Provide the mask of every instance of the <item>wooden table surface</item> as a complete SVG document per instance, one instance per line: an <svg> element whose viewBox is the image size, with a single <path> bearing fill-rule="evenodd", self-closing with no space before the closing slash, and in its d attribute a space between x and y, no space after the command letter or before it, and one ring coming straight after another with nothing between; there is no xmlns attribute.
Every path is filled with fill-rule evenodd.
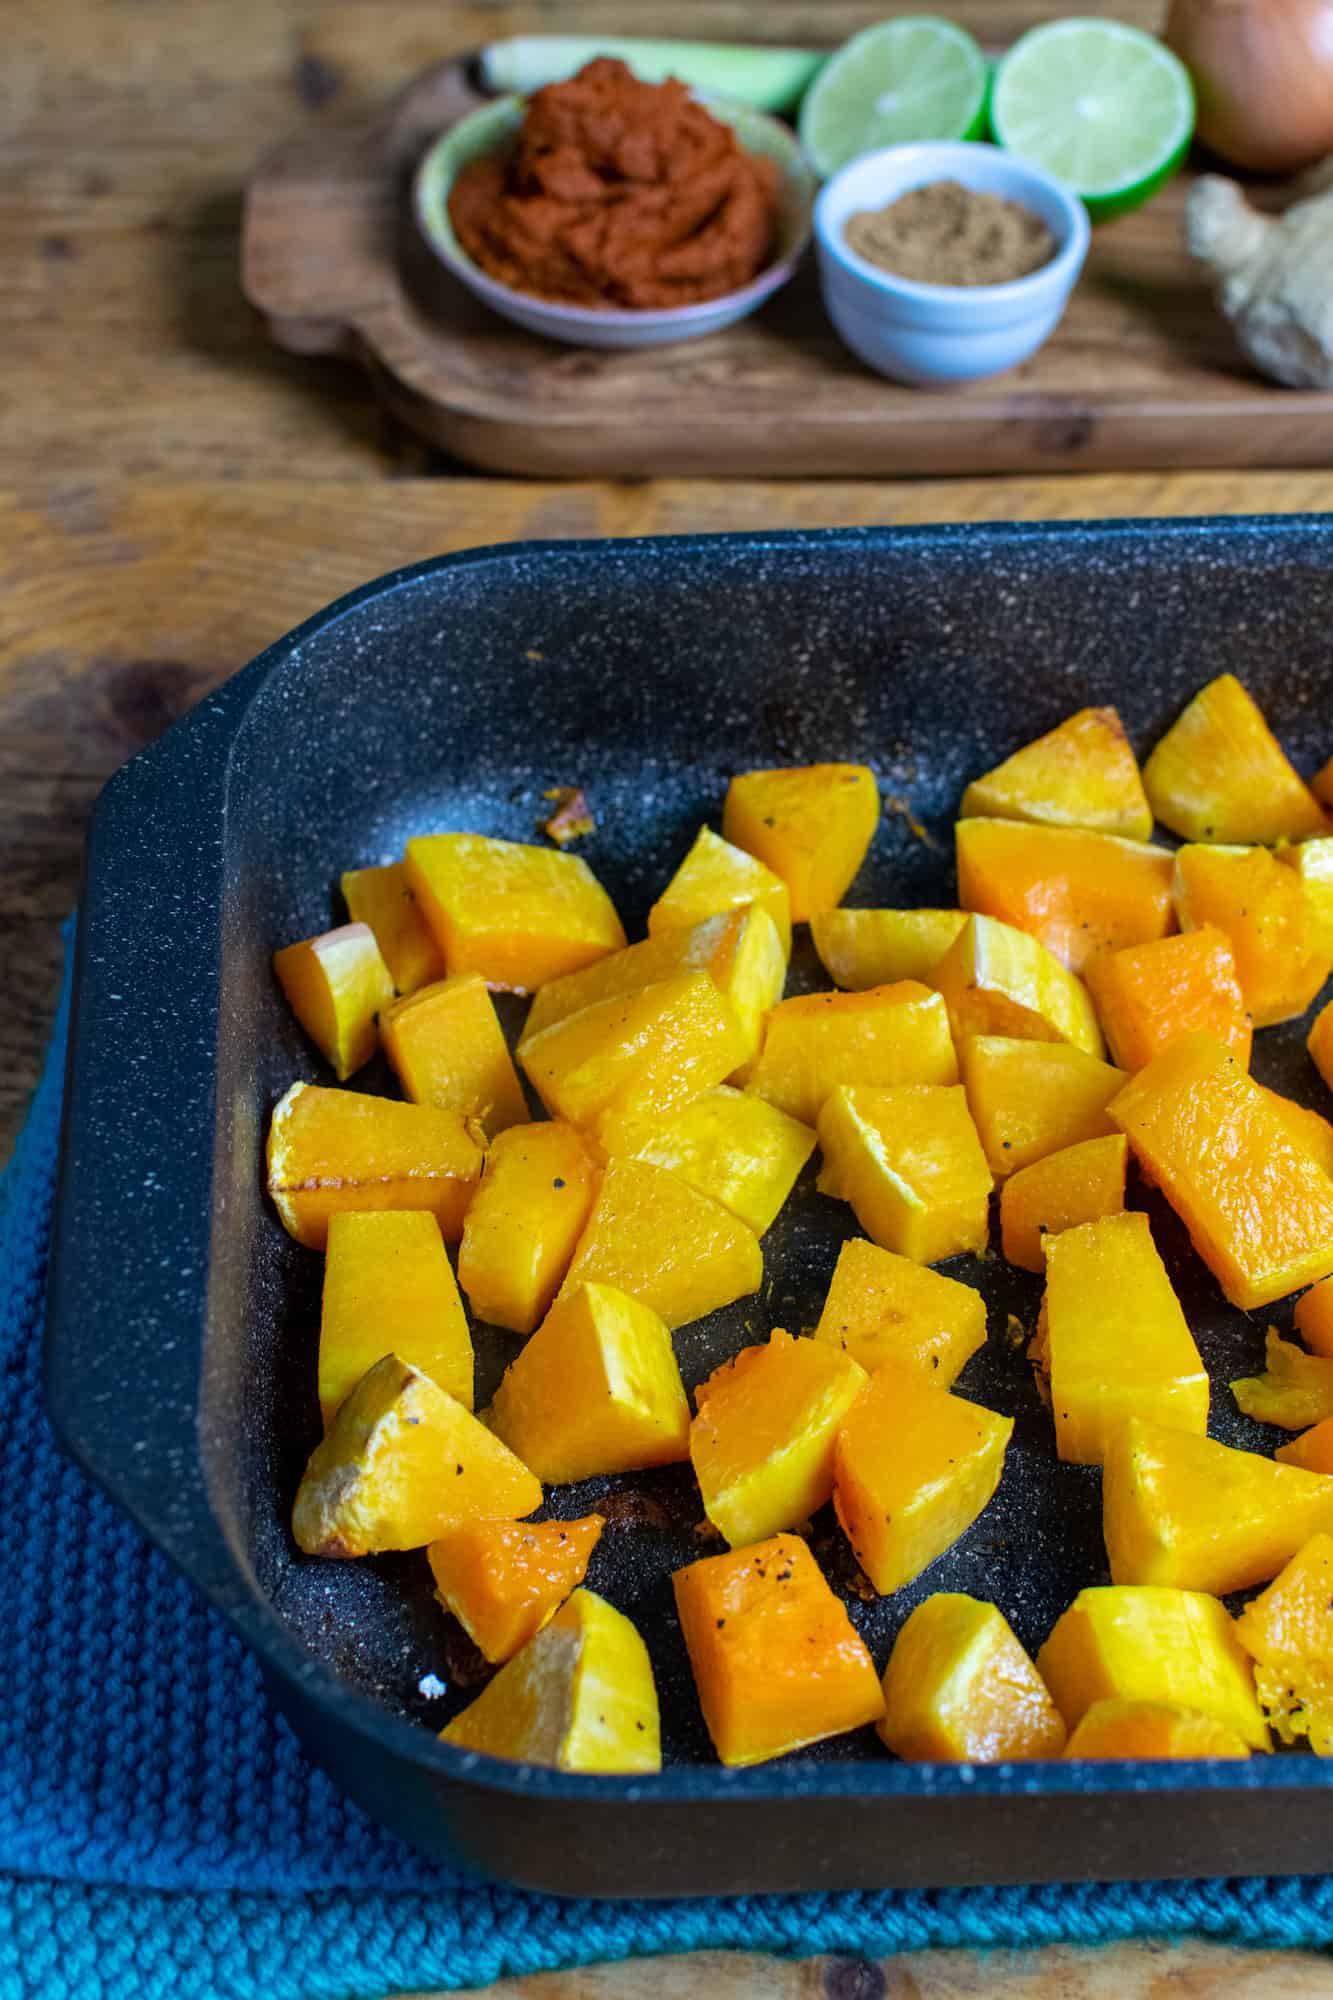
<svg viewBox="0 0 1333 2000"><path fill-rule="evenodd" d="M839 0L586 0L560 9L537 0L358 0L356 5L297 0L46 0L8 11L0 90L0 429L5 445L0 515L0 1159L17 1131L53 1010L60 956L58 925L75 900L83 824L100 783L119 763L274 637L339 592L391 566L444 550L509 539L823 524L1325 509L1333 504L1333 472L738 486L677 482L558 486L462 477L382 419L362 378L343 364L286 358L268 347L236 285L242 183L260 150L289 131L348 116L431 60L502 34L551 27L744 37L834 41L887 9ZM631 1995L946 2000L983 1993L1085 2000L1172 1995L1277 2000L1333 1995L1333 1973L1322 1960L1187 1945L998 1955L931 1954L880 1963L711 1957L519 1982L527 2000L630 2000ZM1063 10L1056 0L955 0L950 11L992 42ZM1156 0L1092 7L1156 26Z"/></svg>

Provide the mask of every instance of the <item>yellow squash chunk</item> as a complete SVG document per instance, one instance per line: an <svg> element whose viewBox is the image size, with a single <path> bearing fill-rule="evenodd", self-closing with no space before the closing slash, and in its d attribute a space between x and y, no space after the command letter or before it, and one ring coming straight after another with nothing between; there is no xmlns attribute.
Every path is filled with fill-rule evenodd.
<svg viewBox="0 0 1333 2000"><path fill-rule="evenodd" d="M342 1082L371 1059L378 1046L378 1017L393 1002L393 983L370 927L354 922L275 952L273 967L296 1018Z"/></svg>
<svg viewBox="0 0 1333 2000"><path fill-rule="evenodd" d="M446 1241L457 1241L482 1169L483 1149L466 1122L455 1114L345 1090L326 1089L297 1082L273 1109L267 1149L268 1189L288 1234L307 1247L323 1250L331 1214L346 1210L425 1210L435 1216Z"/></svg>
<svg viewBox="0 0 1333 2000"><path fill-rule="evenodd" d="M478 973L455 974L395 1002L382 1017L381 1034L385 1050L409 1100L475 1117L491 1138L511 1125L525 1123L530 1115L488 988Z"/></svg>
<svg viewBox="0 0 1333 2000"><path fill-rule="evenodd" d="M544 1482L561 1483L681 1461L689 1456L690 1413L667 1327L653 1310L614 1287L591 1282L561 1297L506 1371L490 1409L491 1428Z"/></svg>
<svg viewBox="0 0 1333 2000"><path fill-rule="evenodd" d="M1307 1353L1295 1343L1283 1340L1275 1328L1267 1329L1264 1374L1232 1381L1230 1386L1238 1406L1248 1417L1291 1431L1302 1431L1333 1416L1333 1359Z"/></svg>
<svg viewBox="0 0 1333 2000"><path fill-rule="evenodd" d="M1329 1002L1318 1014L1307 1039L1307 1050L1326 1085L1333 1090L1333 1002Z"/></svg>
<svg viewBox="0 0 1333 2000"><path fill-rule="evenodd" d="M961 1045L961 1067L968 1105L992 1173L1000 1180L1051 1154L1116 1131L1107 1108L1127 1079L1121 1071L1069 1045L990 1036L972 1036Z"/></svg>
<svg viewBox="0 0 1333 2000"><path fill-rule="evenodd" d="M811 937L824 968L839 988L857 991L908 980L932 984L932 974L968 920L966 912L943 909L836 909L816 913L810 920Z"/></svg>
<svg viewBox="0 0 1333 2000"><path fill-rule="evenodd" d="M1298 1467L1308 1471L1326 1475L1333 1474L1333 1417L1321 1422L1275 1451L1274 1456L1277 1462Z"/></svg>
<svg viewBox="0 0 1333 2000"><path fill-rule="evenodd" d="M425 1212L348 1212L330 1217L323 1285L318 1370L319 1399L326 1431L346 1397L374 1363L391 1352L419 1370L468 1409L473 1409L474 1353L465 1313L435 1217Z"/></svg>
<svg viewBox="0 0 1333 2000"><path fill-rule="evenodd" d="M1154 813L1169 829L1190 841L1275 843L1280 840L1299 840L1323 829L1324 817L1318 803L1289 762L1252 697L1234 675L1223 674L1202 688L1159 742L1144 766L1144 783Z"/></svg>
<svg viewBox="0 0 1333 2000"><path fill-rule="evenodd" d="M1317 1355L1333 1358L1333 1278L1321 1280L1298 1300L1294 1312L1294 1323L1297 1331L1310 1349Z"/></svg>
<svg viewBox="0 0 1333 2000"><path fill-rule="evenodd" d="M343 1558L425 1546L462 1522L475 1519L520 1517L532 1513L542 1502L541 1483L515 1455L458 1401L422 1373L390 1353L375 1364L341 1405L330 1431L311 1456L296 1497L292 1522L297 1545L307 1554Z"/></svg>
<svg viewBox="0 0 1333 2000"><path fill-rule="evenodd" d="M1241 1065L1249 1068L1253 1028L1240 985L1229 936L1212 924L1148 944L1094 956L1084 974L1115 1062L1128 1072L1143 1068L1166 1044L1184 1034L1205 1028L1232 1049Z"/></svg>
<svg viewBox="0 0 1333 2000"><path fill-rule="evenodd" d="M721 1085L657 1120L651 1132L633 1145L633 1156L665 1168L716 1200L762 1237L779 1212L816 1145L815 1132L760 1097Z"/></svg>
<svg viewBox="0 0 1333 2000"><path fill-rule="evenodd" d="M589 1281L616 1286L655 1311L673 1331L759 1289L763 1276L762 1254L754 1232L720 1204L665 1169L641 1161L616 1160L608 1167L565 1279L565 1292Z"/></svg>
<svg viewBox="0 0 1333 2000"><path fill-rule="evenodd" d="M649 1773L661 1768L659 1707L649 1655L640 1634L628 1618L593 1592L578 1588L554 1617L494 1676L480 1695L439 1733L441 1741L466 1750L569 1772L594 1773Z"/></svg>
<svg viewBox="0 0 1333 2000"><path fill-rule="evenodd" d="M1171 900L1172 856L1163 850L1112 835L991 818L974 818L957 821L955 836L960 905L1032 933L1073 972L1080 972L1095 951L1133 946L1166 936L1176 927Z"/></svg>
<svg viewBox="0 0 1333 2000"><path fill-rule="evenodd" d="M843 1244L814 1337L845 1351L870 1374L889 1363L909 1368L942 1389L951 1385L971 1355L985 1343L986 1303L977 1290L857 1236Z"/></svg>
<svg viewBox="0 0 1333 2000"><path fill-rule="evenodd" d="M525 993L625 946L625 934L610 899L583 859L552 849L465 833L422 836L407 842L407 867L411 888L442 950L449 973L477 972L493 987Z"/></svg>
<svg viewBox="0 0 1333 2000"><path fill-rule="evenodd" d="M1037 1668L1072 1732L1094 1704L1108 1700L1164 1703L1201 1712L1233 1731L1254 1750L1269 1748L1268 1732L1254 1692L1249 1659L1237 1639L1231 1617L1215 1598L1193 1590L1153 1587L1093 1587L1082 1590L1056 1624L1037 1657Z"/></svg>
<svg viewBox="0 0 1333 2000"><path fill-rule="evenodd" d="M723 833L726 839L759 859L788 885L792 920L796 923L838 905L857 874L878 824L881 806L875 774L864 765L835 763L747 772L731 779L724 808Z"/></svg>
<svg viewBox="0 0 1333 2000"><path fill-rule="evenodd" d="M1318 1112L1283 1096L1265 1086L1260 1085L1261 1095L1279 1118L1296 1145L1311 1157L1328 1174L1333 1178L1333 1125Z"/></svg>
<svg viewBox="0 0 1333 2000"><path fill-rule="evenodd" d="M1080 710L967 787L960 808L961 817L988 816L1103 832L1145 842L1152 832L1152 816L1136 761L1116 709L1091 707Z"/></svg>
<svg viewBox="0 0 1333 2000"><path fill-rule="evenodd" d="M675 1572L673 1582L677 1608L706 1724L720 1760L729 1767L749 1766L876 1721L883 1713L883 1701L872 1659L839 1598L830 1589L804 1540L784 1533L753 1547L699 1560Z"/></svg>
<svg viewBox="0 0 1333 2000"><path fill-rule="evenodd" d="M458 1619L485 1659L496 1665L510 1658L547 1623L582 1580L605 1521L595 1513L582 1519L536 1523L496 1520L475 1521L459 1526L428 1546L427 1553L439 1602Z"/></svg>
<svg viewBox="0 0 1333 2000"><path fill-rule="evenodd" d="M1044 1310L1047 1360L1058 1455L1063 1462L1101 1464L1120 1428L1133 1415L1202 1435L1208 1427L1209 1379L1154 1242L1146 1216L1133 1212L1109 1216L1055 1236L1048 1242Z"/></svg>
<svg viewBox="0 0 1333 2000"><path fill-rule="evenodd" d="M1254 1026L1262 1028L1303 1014L1328 975L1330 959L1322 947L1318 919L1298 876L1262 847L1190 845L1177 850L1173 896L1182 931L1213 925L1227 935L1232 947L1238 981Z"/></svg>
<svg viewBox="0 0 1333 2000"><path fill-rule="evenodd" d="M1333 1530L1333 1479L1161 1425L1132 1418L1108 1445L1103 1474L1103 1527L1112 1578L1116 1583L1174 1585L1219 1596L1270 1580L1313 1533Z"/></svg>
<svg viewBox="0 0 1333 2000"><path fill-rule="evenodd" d="M1249 1758L1250 1746L1228 1725L1197 1710L1164 1702L1110 1698L1093 1703L1070 1738L1064 1754L1067 1758L1110 1759L1152 1759Z"/></svg>
<svg viewBox="0 0 1333 2000"><path fill-rule="evenodd" d="M1277 849L1277 859L1294 870L1304 889L1308 907L1312 913L1318 950L1321 956L1333 960L1333 837L1326 836L1305 840L1297 845Z"/></svg>
<svg viewBox="0 0 1333 2000"><path fill-rule="evenodd" d="M751 1543L808 1519L833 1491L835 1437L849 1409L867 1382L858 1363L826 1344L774 1330L768 1344L747 1347L715 1371L696 1391L698 1410L689 1433L689 1451L708 1518L734 1548Z"/></svg>
<svg viewBox="0 0 1333 2000"><path fill-rule="evenodd" d="M877 1592L887 1595L911 1581L956 1542L984 1510L998 1486L1014 1421L929 1384L915 1371L888 1364L881 1368L848 1414L837 1437L834 1459L833 1505L856 1558Z"/></svg>
<svg viewBox="0 0 1333 2000"><path fill-rule="evenodd" d="M530 1333L545 1315L563 1279L592 1207L600 1177L584 1139L573 1127L559 1120L511 1127L499 1135L488 1151L483 1177L464 1220L457 1279L478 1318L518 1333Z"/></svg>
<svg viewBox="0 0 1333 2000"><path fill-rule="evenodd" d="M1195 1246L1231 1303L1247 1311L1265 1305L1333 1271L1333 1180L1292 1138L1288 1127L1227 1048L1201 1031L1172 1043L1126 1085L1109 1107L1147 1178L1157 1184L1185 1223Z"/></svg>
<svg viewBox="0 0 1333 2000"><path fill-rule="evenodd" d="M705 827L701 827L690 850L648 914L649 935L696 924L716 914L751 905L765 909L776 924L785 958L791 952L791 900L786 883L760 860Z"/></svg>
<svg viewBox="0 0 1333 2000"><path fill-rule="evenodd" d="M1090 993L1037 938L993 918L973 915L936 969L932 981L945 1000L954 1037L959 1044L968 1035L989 1035L1069 1044L1097 1058L1105 1053Z"/></svg>
<svg viewBox="0 0 1333 2000"><path fill-rule="evenodd" d="M1123 1134L1117 1133L1061 1149L1011 1175L1003 1184L1000 1204L1003 1252L1008 1263L1039 1273L1046 1269L1048 1240L1071 1228L1123 1213L1124 1207L1128 1146Z"/></svg>
<svg viewBox="0 0 1333 2000"><path fill-rule="evenodd" d="M1237 1637L1255 1662L1256 1689L1261 1703L1281 1742L1292 1743L1304 1736L1318 1756L1333 1756L1333 1537L1321 1532L1310 1539L1267 1588L1244 1608L1236 1622Z"/></svg>
<svg viewBox="0 0 1333 2000"><path fill-rule="evenodd" d="M420 912L409 881L405 862L343 872L340 886L351 920L370 926L397 991L404 995L444 977L446 969L439 945Z"/></svg>
<svg viewBox="0 0 1333 2000"><path fill-rule="evenodd" d="M958 1069L946 1006L940 995L915 981L904 982L856 993L821 993L787 999L769 1013L761 1052L747 1074L746 1088L806 1124L814 1124L831 1092L840 1085L951 1084L957 1082Z"/></svg>
<svg viewBox="0 0 1333 2000"><path fill-rule="evenodd" d="M824 1159L819 1191L849 1202L867 1236L882 1247L928 1265L965 1252L979 1253L986 1247L991 1176L962 1087L907 1085L887 1090L841 1087L830 1095L819 1118L818 1136Z"/></svg>
<svg viewBox="0 0 1333 2000"><path fill-rule="evenodd" d="M888 1748L905 1761L992 1763L1049 1758L1060 1755L1067 1734L1064 1723L1034 1665L996 1606L957 1593L936 1593L916 1607L897 1634L882 1682L886 1713L876 1729Z"/></svg>

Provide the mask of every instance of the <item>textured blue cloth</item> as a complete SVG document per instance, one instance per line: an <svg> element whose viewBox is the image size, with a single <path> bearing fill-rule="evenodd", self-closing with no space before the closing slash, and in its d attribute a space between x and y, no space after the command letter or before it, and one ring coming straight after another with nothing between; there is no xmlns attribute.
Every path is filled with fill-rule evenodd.
<svg viewBox="0 0 1333 2000"><path fill-rule="evenodd" d="M63 1001L50 1058L12 1164L0 1184L0 1352L6 1425L0 1482L0 2000L175 2000L353 2000L403 1989L483 1984L505 1975L640 1954L723 1946L792 1953L876 1954L929 1945L1016 1945L1192 1933L1239 1942L1317 1946L1333 1941L1333 1882L1290 1880L742 1899L666 1904L586 1904L463 1885L368 1822L311 1766L268 1703L250 1656L164 1562L58 1452L42 1410L39 1376L41 1303L50 1221L67 1005Z"/></svg>

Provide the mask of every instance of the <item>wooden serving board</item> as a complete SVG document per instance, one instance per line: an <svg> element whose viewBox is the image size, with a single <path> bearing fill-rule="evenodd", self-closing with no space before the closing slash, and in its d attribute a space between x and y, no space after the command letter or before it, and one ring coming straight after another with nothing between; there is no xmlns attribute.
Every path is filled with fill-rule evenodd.
<svg viewBox="0 0 1333 2000"><path fill-rule="evenodd" d="M1333 464L1333 395L1282 390L1249 372L1181 243L1184 177L1145 208L1097 231L1085 274L1054 337L1025 367L948 393L912 391L886 383L847 352L823 312L813 260L754 318L716 336L638 352L604 352L546 343L492 314L442 268L416 234L406 196L412 169L427 140L479 102L463 59L428 69L381 113L283 145L261 164L248 190L242 241L242 285L279 345L302 354L346 354L362 362L392 412L456 458L493 471L551 476L826 476Z"/></svg>

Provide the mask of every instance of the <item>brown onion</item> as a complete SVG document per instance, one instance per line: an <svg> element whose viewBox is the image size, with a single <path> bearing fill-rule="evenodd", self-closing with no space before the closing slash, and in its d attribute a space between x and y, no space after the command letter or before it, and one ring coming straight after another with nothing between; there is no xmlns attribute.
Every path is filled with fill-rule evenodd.
<svg viewBox="0 0 1333 2000"><path fill-rule="evenodd" d="M1333 152L1333 0L1171 0L1164 39L1191 71L1198 100L1198 138L1232 165L1264 172L1289 172Z"/></svg>

